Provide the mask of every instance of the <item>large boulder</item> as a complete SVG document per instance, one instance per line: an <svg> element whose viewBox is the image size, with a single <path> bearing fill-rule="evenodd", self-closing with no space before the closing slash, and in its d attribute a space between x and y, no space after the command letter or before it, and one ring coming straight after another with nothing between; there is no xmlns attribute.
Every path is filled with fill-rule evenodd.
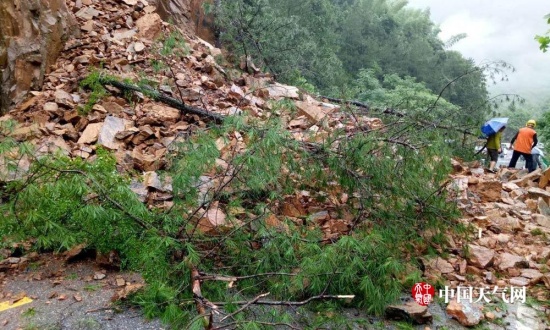
<svg viewBox="0 0 550 330"><path fill-rule="evenodd" d="M4 113L10 106L19 102L25 97L30 90L40 90L43 82L44 75L55 62L66 41L72 33L76 33L79 29L72 28L76 25L76 20L67 8L65 0L21 0L19 1L0 1L0 113Z"/></svg>

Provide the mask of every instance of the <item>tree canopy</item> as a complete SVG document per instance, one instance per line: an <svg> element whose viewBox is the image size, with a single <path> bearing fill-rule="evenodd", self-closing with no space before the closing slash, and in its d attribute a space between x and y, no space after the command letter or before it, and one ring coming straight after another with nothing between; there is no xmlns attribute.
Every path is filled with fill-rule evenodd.
<svg viewBox="0 0 550 330"><path fill-rule="evenodd" d="M484 71L488 66L480 66L455 51L447 49L448 45L459 41L464 35L456 36L446 44L438 37L439 29L431 20L429 11L407 8L407 1L371 0L307 0L303 1L273 0L237 0L220 3L217 17L223 44L237 55L250 56L257 65L272 73L281 81L298 85L307 82L315 87L319 93L330 96L351 98L394 106L391 95L407 98L411 90L389 86L397 82L415 84L424 94L431 93L435 99L453 104L462 109L462 115L456 118L472 123L482 121L490 109L487 99L486 76ZM378 89L387 85L392 93L381 93ZM408 106L420 106L421 102L407 103Z"/></svg>

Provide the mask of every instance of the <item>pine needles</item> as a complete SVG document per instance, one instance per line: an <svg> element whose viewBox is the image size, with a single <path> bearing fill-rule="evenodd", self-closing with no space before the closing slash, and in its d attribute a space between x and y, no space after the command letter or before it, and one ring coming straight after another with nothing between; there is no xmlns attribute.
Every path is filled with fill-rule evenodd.
<svg viewBox="0 0 550 330"><path fill-rule="evenodd" d="M150 317L160 317L177 328L201 328L203 324L194 307L190 269L195 268L204 274L216 274L239 278L228 286L228 282L203 279L202 296L212 302L224 302L227 313L238 310L231 301L246 300L267 292L272 300L296 301L319 295L356 295L352 302L311 302L311 307L331 309L346 305L359 306L369 313L381 314L387 304L392 303L418 274L409 272L417 243L422 240L421 233L429 228L441 230L454 215L455 209L445 201L445 194L439 190L449 168L440 145L435 144L420 151L411 150L402 144L381 143L379 135L360 133L350 135L337 131L312 151L292 138L279 120L272 119L260 126L243 125L241 117L227 120L221 127L205 130L179 143L166 175L173 177L174 206L164 211L147 208L129 188L129 179L117 172L114 157L99 147L96 161L88 162L50 155L36 160L31 149L26 152L34 161L24 177L7 183L9 193L0 206L0 213L4 215L0 228L5 244L34 237L37 249L64 250L83 242L100 251L118 250L125 268L140 271L148 282L146 289L132 299ZM327 208L334 214L351 220L347 235L330 235L311 217L283 217L279 212L288 199L307 189L310 202ZM284 311L271 318L254 315L247 308L226 320L253 329L268 323L294 323ZM214 202L227 214L227 227L217 232L205 233L199 227L199 221ZM0 156L15 166L17 158L9 160L8 151L15 147L8 138L0 141ZM389 141L398 126L382 132ZM422 136L411 136L408 142L422 141ZM350 196L345 202L342 195Z"/></svg>

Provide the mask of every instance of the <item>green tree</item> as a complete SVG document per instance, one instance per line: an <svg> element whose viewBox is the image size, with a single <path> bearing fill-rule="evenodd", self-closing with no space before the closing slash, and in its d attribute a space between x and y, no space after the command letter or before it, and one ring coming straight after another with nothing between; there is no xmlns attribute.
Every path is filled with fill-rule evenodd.
<svg viewBox="0 0 550 330"><path fill-rule="evenodd" d="M549 34L550 32L548 32L544 35L538 35L534 38L539 42L540 46L540 49L544 52L546 52L547 51L549 46L550 46L550 36ZM550 14L547 15L543 18L548 21L547 22L549 25L550 23Z"/></svg>

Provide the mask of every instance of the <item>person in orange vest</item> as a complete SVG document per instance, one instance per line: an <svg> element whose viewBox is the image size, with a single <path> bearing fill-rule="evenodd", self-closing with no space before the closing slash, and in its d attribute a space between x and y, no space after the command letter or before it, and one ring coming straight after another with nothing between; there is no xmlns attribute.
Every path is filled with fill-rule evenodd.
<svg viewBox="0 0 550 330"><path fill-rule="evenodd" d="M516 134L511 141L511 145L513 145L513 153L508 168L515 168L517 161L521 155L526 159L526 167L530 173L535 170L535 166L533 166L533 161L531 152L532 148L536 146L538 142L537 135L536 131L534 129L536 125L536 121L531 119L527 122L526 127L521 128Z"/></svg>

